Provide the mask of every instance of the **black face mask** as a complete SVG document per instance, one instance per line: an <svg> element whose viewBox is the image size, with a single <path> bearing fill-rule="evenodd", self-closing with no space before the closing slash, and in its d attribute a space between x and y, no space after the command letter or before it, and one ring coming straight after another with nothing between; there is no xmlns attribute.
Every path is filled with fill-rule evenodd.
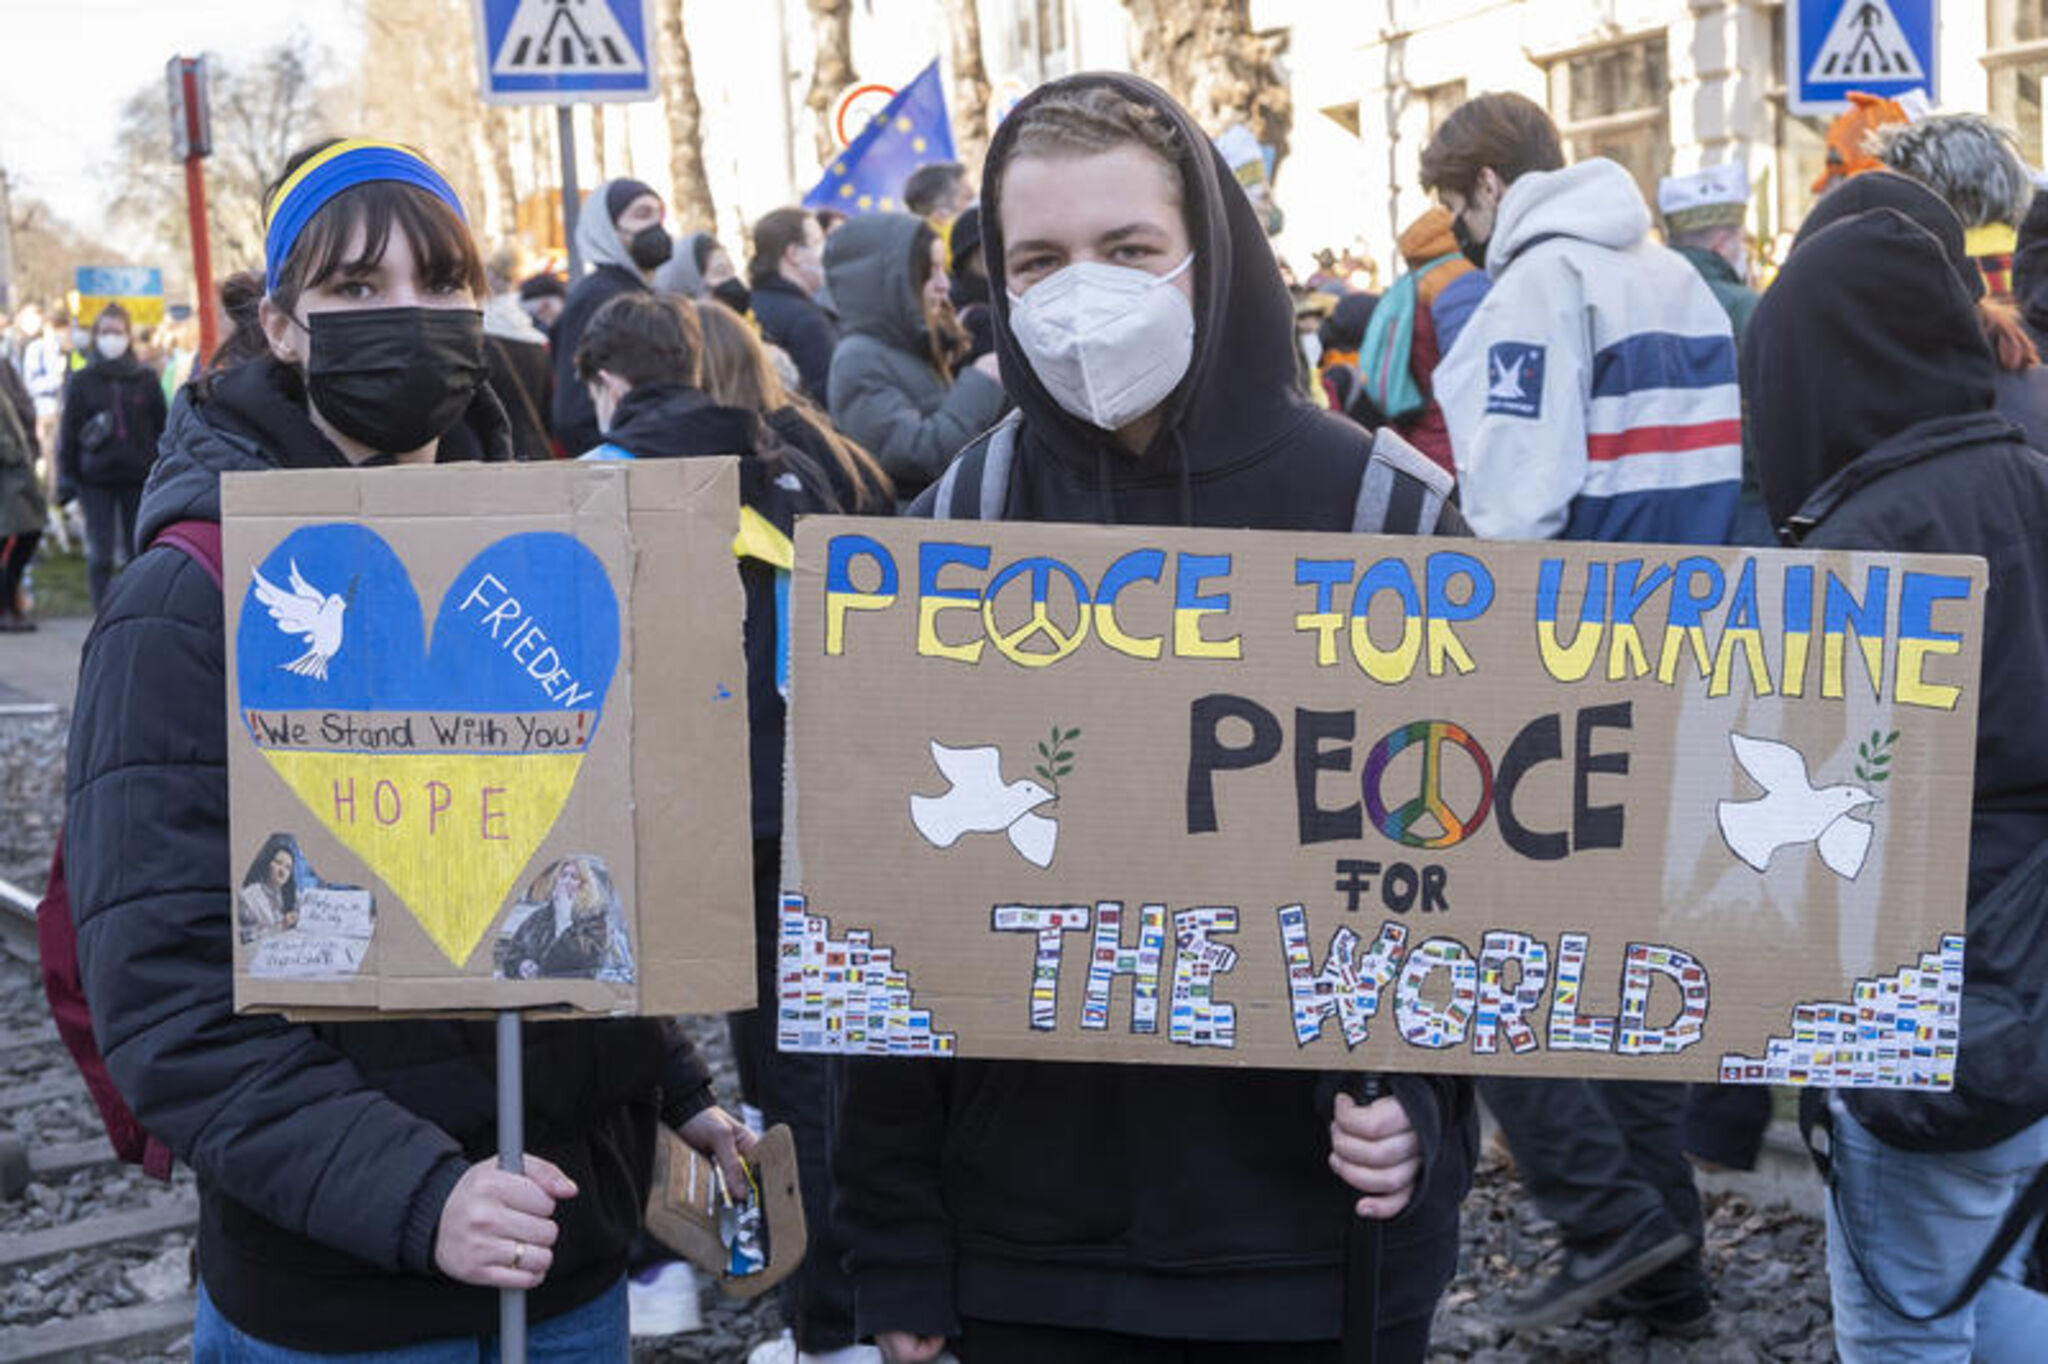
<svg viewBox="0 0 2048 1364"><path fill-rule="evenodd" d="M673 242L663 227L657 223L642 229L631 238L628 249L630 257L636 266L645 272L655 270L670 259L673 251Z"/></svg>
<svg viewBox="0 0 2048 1364"><path fill-rule="evenodd" d="M711 288L710 293L717 300L738 314L745 315L748 311L751 301L751 292L747 285L736 277L722 281Z"/></svg>
<svg viewBox="0 0 2048 1364"><path fill-rule="evenodd" d="M461 418L486 378L481 312L471 309L392 307L318 312L307 319L311 350L305 367L308 395L314 407L337 431L386 455L415 451L445 433Z"/></svg>
<svg viewBox="0 0 2048 1364"><path fill-rule="evenodd" d="M1488 240L1474 240L1461 212L1453 218L1451 228L1453 237L1465 258L1482 271L1486 270Z"/></svg>

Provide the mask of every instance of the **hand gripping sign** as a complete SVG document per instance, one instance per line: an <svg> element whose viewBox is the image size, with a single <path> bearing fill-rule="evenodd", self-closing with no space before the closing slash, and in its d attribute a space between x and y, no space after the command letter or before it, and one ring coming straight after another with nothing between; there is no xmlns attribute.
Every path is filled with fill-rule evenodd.
<svg viewBox="0 0 2048 1364"><path fill-rule="evenodd" d="M738 514L732 461L682 464L288 472L227 476L223 491L238 1007L384 1014L459 1009L565 1009L597 1013L665 1013L745 1005L751 997L750 845L740 591L731 550Z"/></svg>
<svg viewBox="0 0 2048 1364"><path fill-rule="evenodd" d="M1946 1087L1954 1068L1983 572L1977 559L1007 524L825 520L800 527L791 599L794 857L786 857L777 1006L780 1045L806 1051Z"/></svg>

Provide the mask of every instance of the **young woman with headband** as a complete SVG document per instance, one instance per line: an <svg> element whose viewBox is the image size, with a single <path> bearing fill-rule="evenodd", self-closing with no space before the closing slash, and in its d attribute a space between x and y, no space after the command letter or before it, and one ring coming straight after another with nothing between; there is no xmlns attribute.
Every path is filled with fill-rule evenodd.
<svg viewBox="0 0 2048 1364"><path fill-rule="evenodd" d="M497 1327L497 1289L528 1290L532 1359L625 1361L629 1353L624 1270L645 1197L657 1118L734 1171L752 1137L713 1104L706 1069L656 1020L565 1022L532 1031L526 1049L528 1151L522 1176L496 1168L495 1051L490 1023L424 1020L313 1025L233 1012L234 877L228 839L222 595L196 550L155 541L171 525L218 522L222 472L507 459L506 418L483 382L481 265L458 198L432 165L402 145L352 140L324 144L297 155L267 199L266 292L259 312L267 350L180 394L141 513L138 543L151 546L116 583L85 650L69 750L67 856L82 975L107 1068L143 1125L197 1173L201 1206L194 1360L294 1360L376 1350L378 1360L477 1358Z"/></svg>

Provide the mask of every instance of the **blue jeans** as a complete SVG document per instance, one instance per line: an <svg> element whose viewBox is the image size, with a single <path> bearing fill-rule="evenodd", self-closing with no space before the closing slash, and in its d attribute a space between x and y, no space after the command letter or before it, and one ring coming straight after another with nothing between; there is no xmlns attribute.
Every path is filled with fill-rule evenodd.
<svg viewBox="0 0 2048 1364"><path fill-rule="evenodd" d="M307 1352L268 1344L234 1327L216 1309L202 1286L198 1296L192 1347L193 1364L499 1364L497 1337L445 1338L388 1349L339 1354ZM528 1358L534 1364L626 1363L631 1355L626 1285L623 1277L613 1288L581 1307L528 1327Z"/></svg>
<svg viewBox="0 0 2048 1364"><path fill-rule="evenodd" d="M1933 1311L1951 1298L1990 1243L2005 1213L2048 1156L2048 1118L1994 1146L1975 1152L1925 1153L1889 1148L1864 1129L1838 1099L1831 1096L1834 1166L1838 1183L1828 1208L1828 1259L1837 1347L1844 1364L1869 1364L2039 1360L2048 1337L2048 1296L2023 1287L2024 1261L2032 1239L2026 1235L1969 1305L1934 1322L1912 1323L1889 1311L1872 1293L1843 1244L1846 1230L1866 1269L1903 1309L1918 1315Z"/></svg>

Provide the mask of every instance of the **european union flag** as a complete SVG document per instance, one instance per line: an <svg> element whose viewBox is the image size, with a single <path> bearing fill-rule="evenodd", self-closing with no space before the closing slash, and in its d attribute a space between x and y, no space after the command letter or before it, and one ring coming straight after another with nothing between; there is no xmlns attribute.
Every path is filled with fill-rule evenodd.
<svg viewBox="0 0 2048 1364"><path fill-rule="evenodd" d="M835 208L846 214L901 211L901 186L913 171L928 163L956 159L937 59L906 85L827 168L823 177L801 202L809 209Z"/></svg>

